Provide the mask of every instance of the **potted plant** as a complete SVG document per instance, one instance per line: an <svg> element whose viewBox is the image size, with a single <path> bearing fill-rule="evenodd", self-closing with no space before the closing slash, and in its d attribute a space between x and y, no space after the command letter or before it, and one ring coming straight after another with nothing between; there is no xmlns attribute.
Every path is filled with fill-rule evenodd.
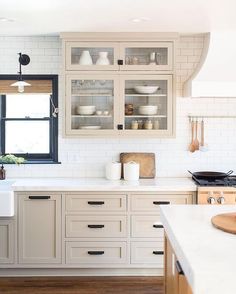
<svg viewBox="0 0 236 294"><path fill-rule="evenodd" d="M24 163L26 160L24 158L15 156L11 154L6 154L8 155L4 155L0 156L0 162L1 166L0 171L0 180L4 180L6 176L6 172L4 168L4 165L2 164L19 164L17 165Z"/></svg>

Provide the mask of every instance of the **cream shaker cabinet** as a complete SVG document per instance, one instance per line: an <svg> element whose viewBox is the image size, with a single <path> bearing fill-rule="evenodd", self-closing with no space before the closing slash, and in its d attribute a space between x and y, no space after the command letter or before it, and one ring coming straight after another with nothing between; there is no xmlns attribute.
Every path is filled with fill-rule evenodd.
<svg viewBox="0 0 236 294"><path fill-rule="evenodd" d="M18 199L19 209L19 214L18 218L19 224L18 236L19 236L18 256L20 264L40 264L61 263L61 195L57 194L43 193L29 193L25 194L20 194Z"/></svg>
<svg viewBox="0 0 236 294"><path fill-rule="evenodd" d="M14 220L4 219L0 219L0 264L10 264L14 262L14 245L15 241L14 234Z"/></svg>
<svg viewBox="0 0 236 294"><path fill-rule="evenodd" d="M121 137L173 137L175 133L175 104L174 85L174 63L176 34L140 33L135 34L123 33L102 34L98 33L76 34L60 34L63 39L65 95L65 116L64 135L70 137L102 137L106 136Z"/></svg>

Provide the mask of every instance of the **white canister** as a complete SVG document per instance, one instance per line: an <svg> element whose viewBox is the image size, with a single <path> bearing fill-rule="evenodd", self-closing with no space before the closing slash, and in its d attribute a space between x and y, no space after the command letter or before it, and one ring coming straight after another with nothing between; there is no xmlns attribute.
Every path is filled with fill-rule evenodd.
<svg viewBox="0 0 236 294"><path fill-rule="evenodd" d="M121 163L119 162L111 162L106 164L106 178L109 180L120 180L121 178Z"/></svg>
<svg viewBox="0 0 236 294"><path fill-rule="evenodd" d="M139 173L140 167L139 163L133 162L135 161L129 161L131 162L124 163L124 179L127 181L138 181L139 179Z"/></svg>

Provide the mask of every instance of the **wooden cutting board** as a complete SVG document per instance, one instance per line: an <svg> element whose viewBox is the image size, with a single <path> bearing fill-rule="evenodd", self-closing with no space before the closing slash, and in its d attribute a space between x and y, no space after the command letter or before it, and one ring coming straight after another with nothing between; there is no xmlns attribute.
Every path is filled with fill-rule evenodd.
<svg viewBox="0 0 236 294"><path fill-rule="evenodd" d="M226 214L221 214L214 216L211 220L213 225L217 228L221 230L232 234L236 234L236 213L224 213Z"/></svg>
<svg viewBox="0 0 236 294"><path fill-rule="evenodd" d="M120 156L120 161L122 164L122 179L123 177L123 164L128 162L133 161L140 164L140 178L155 178L156 173L155 164L155 154L153 153L121 153Z"/></svg>

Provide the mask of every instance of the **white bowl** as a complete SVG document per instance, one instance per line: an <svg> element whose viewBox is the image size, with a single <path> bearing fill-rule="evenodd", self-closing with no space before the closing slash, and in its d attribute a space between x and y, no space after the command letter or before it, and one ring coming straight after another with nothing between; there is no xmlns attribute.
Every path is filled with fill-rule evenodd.
<svg viewBox="0 0 236 294"><path fill-rule="evenodd" d="M135 92L142 94L152 94L156 92L159 88L158 86L135 86L134 88Z"/></svg>
<svg viewBox="0 0 236 294"><path fill-rule="evenodd" d="M144 115L155 115L157 114L158 106L152 105L146 105L144 106L139 106L138 110L139 114Z"/></svg>
<svg viewBox="0 0 236 294"><path fill-rule="evenodd" d="M89 130L94 130L101 129L101 126L95 126L97 125L93 126L80 126L80 129Z"/></svg>
<svg viewBox="0 0 236 294"><path fill-rule="evenodd" d="M77 114L82 115L92 115L94 114L96 110L96 106L92 105L90 106L78 106L76 109Z"/></svg>

